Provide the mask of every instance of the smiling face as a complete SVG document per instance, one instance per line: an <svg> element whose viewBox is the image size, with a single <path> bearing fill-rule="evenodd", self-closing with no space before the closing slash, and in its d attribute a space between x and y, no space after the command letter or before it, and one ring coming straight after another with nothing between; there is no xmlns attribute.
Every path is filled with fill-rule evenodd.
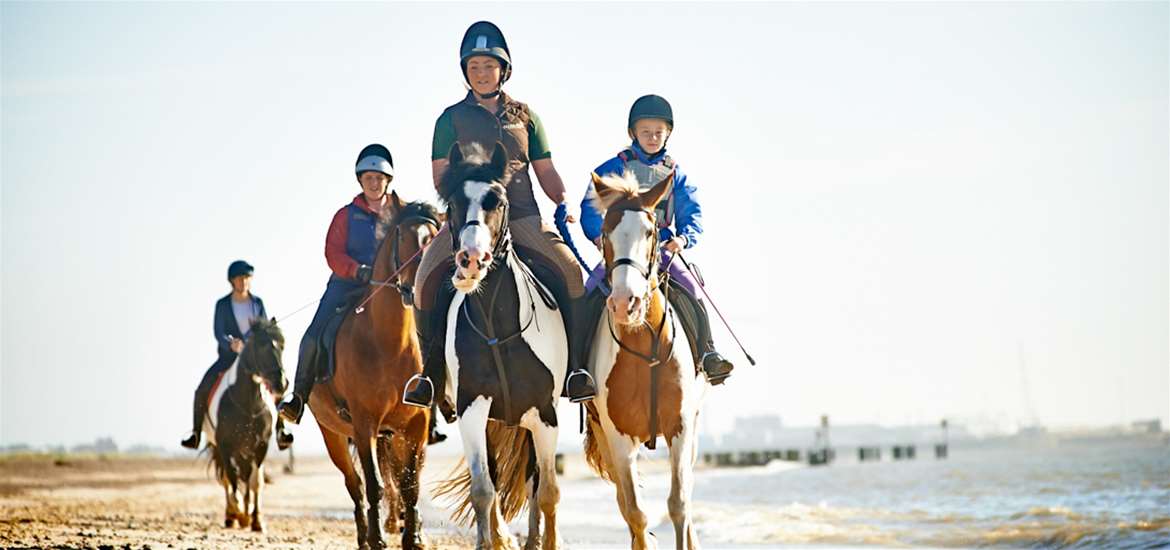
<svg viewBox="0 0 1170 550"><path fill-rule="evenodd" d="M666 121L662 119L647 118L638 120L635 123L632 133L643 150L648 154L652 155L661 151L670 135L671 131Z"/></svg>
<svg viewBox="0 0 1170 550"><path fill-rule="evenodd" d="M499 88L502 75L502 68L500 63L496 58L489 56L474 56L468 59L466 66L466 78L473 90L480 96L491 94Z"/></svg>
<svg viewBox="0 0 1170 550"><path fill-rule="evenodd" d="M372 171L367 171L360 174L358 178L363 191L363 194L367 201L374 203L381 201L391 180L389 176L380 172Z"/></svg>

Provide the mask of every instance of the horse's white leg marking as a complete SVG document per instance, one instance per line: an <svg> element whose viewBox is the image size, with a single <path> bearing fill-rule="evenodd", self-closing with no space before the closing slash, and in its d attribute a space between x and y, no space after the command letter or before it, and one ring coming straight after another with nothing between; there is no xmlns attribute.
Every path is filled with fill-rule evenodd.
<svg viewBox="0 0 1170 550"><path fill-rule="evenodd" d="M464 448L465 456L472 479L470 491L476 518L477 542L475 547L479 550L484 550L490 546L492 538L491 515L495 492L488 470L486 429L491 402L491 398L478 396L461 415L458 423Z"/></svg>
<svg viewBox="0 0 1170 550"><path fill-rule="evenodd" d="M262 497L264 485L264 469L263 464L259 464L254 470L252 478L251 490L252 496L252 512L251 516L252 522L252 529L255 531L263 531L264 527L261 521L261 513Z"/></svg>
<svg viewBox="0 0 1170 550"><path fill-rule="evenodd" d="M558 534L556 522L556 511L560 497L555 468L555 457L559 428L544 423L535 409L531 409L522 416L521 425L529 430L532 434L538 469L539 483L535 502L530 501L529 506L539 505L544 517L545 526L542 544L543 550L555 550L557 546Z"/></svg>
<svg viewBox="0 0 1170 550"><path fill-rule="evenodd" d="M670 516L675 529L676 550L695 550L700 547L693 526L690 508L693 489L693 471L695 452L696 435L694 431L697 418L689 411L683 411L683 427L681 432L669 442L672 473L671 488L668 498L668 507Z"/></svg>
<svg viewBox="0 0 1170 550"><path fill-rule="evenodd" d="M566 331L563 318L559 311L548 308L541 299L537 297L537 290L527 287L533 283L523 273L529 270L520 262L516 262L513 257L507 259L512 270L519 298L518 303L519 327L525 327L533 310L536 317L527 330L520 335L544 366L549 370L553 380L550 397L555 405L563 386L569 358Z"/></svg>
<svg viewBox="0 0 1170 550"><path fill-rule="evenodd" d="M618 493L618 504L629 528L632 540L631 545L634 550L642 550L656 547L656 540L650 536L647 527L648 521L646 515L639 506L640 492L636 459L638 441L618 434L611 424L606 428L606 435L609 441L614 478Z"/></svg>
<svg viewBox="0 0 1170 550"><path fill-rule="evenodd" d="M497 550L516 550L518 546L516 539L510 532L506 521L503 516L501 511L498 492L497 495L493 500L491 508L492 549Z"/></svg>

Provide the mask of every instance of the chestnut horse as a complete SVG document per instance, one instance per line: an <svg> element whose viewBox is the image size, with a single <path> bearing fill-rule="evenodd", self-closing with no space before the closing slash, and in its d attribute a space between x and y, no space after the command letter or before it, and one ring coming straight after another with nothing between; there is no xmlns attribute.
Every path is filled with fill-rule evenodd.
<svg viewBox="0 0 1170 550"><path fill-rule="evenodd" d="M596 207L603 213L602 245L607 281L612 289L605 311L596 329L591 368L599 383L596 399L586 404L588 415L585 448L586 460L600 476L616 484L618 506L630 529L633 549L654 548L657 542L647 530L647 517L640 507L640 486L636 461L638 445L645 442L650 449L661 434L669 446L672 476L668 507L675 530L676 549L699 547L689 508L693 483L693 468L697 452L697 419L707 384L695 367L686 336L668 304L657 263L659 255L654 206L670 192L673 175L642 192L633 176L601 178L592 174Z"/></svg>
<svg viewBox="0 0 1170 550"><path fill-rule="evenodd" d="M379 504L386 495L381 477L386 458L402 501L389 503L391 514L401 504L405 520L401 543L403 548L420 548L425 544L418 510L419 478L425 457L430 411L402 405L400 398L405 381L421 371L421 358L410 301L418 254L437 232L439 220L434 208L422 202L403 204L396 193L391 193L388 211L379 228L380 245L373 268L373 276L361 307L341 323L335 345L335 373L329 381L315 385L308 403L321 430L331 460L344 476L346 487L353 501L359 548L386 548ZM363 473L359 476L349 450L348 439L355 445ZM390 517L393 526L398 517Z"/></svg>
<svg viewBox="0 0 1170 550"><path fill-rule="evenodd" d="M557 548L556 506L560 500L554 464L558 430L556 405L565 376L568 354L564 322L551 293L515 255L508 228L508 202L503 182L507 181L507 152L498 142L489 160L477 145L465 158L457 143L449 152L450 165L439 186L448 208L448 222L452 231L456 269L451 281L457 292L447 312L446 359L450 371L446 391L456 408L467 467L436 491L441 495L457 495L457 518L470 520L473 511L477 532L476 548L511 548L515 542L506 525L527 504L529 508L527 549L541 543L545 550ZM543 514L545 530L541 537L540 521Z"/></svg>

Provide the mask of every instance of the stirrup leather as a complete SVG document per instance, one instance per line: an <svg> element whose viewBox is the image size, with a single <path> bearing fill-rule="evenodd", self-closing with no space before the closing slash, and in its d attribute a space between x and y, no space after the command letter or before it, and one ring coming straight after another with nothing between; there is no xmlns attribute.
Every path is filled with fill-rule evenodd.
<svg viewBox="0 0 1170 550"><path fill-rule="evenodd" d="M571 382L575 376L585 376L588 380L590 385L596 388L596 382L588 371L584 369L578 369L571 372L565 383L566 393L571 384ZM571 403L578 403L591 400L595 397L595 393L584 397L574 397L570 395L569 399Z"/></svg>
<svg viewBox="0 0 1170 550"><path fill-rule="evenodd" d="M424 376L420 373L416 373L408 380L404 387L402 398L403 403L409 406L418 408L429 409L434 401L435 394L433 382L428 377ZM428 385L431 391L431 403L423 404L414 403L406 399L406 397L412 384L417 381L420 385L425 382Z"/></svg>

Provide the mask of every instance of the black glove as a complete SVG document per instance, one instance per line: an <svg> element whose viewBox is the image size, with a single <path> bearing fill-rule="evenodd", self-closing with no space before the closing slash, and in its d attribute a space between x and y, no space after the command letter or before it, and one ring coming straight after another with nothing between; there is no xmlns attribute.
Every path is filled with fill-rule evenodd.
<svg viewBox="0 0 1170 550"><path fill-rule="evenodd" d="M357 280L363 283L368 283L372 276L372 266L362 264L359 265L355 276Z"/></svg>

